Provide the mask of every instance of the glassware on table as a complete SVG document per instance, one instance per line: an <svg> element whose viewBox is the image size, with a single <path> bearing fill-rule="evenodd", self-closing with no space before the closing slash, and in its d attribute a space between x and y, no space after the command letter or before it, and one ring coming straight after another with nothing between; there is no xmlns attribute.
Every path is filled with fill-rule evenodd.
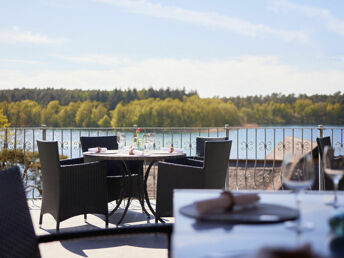
<svg viewBox="0 0 344 258"><path fill-rule="evenodd" d="M117 133L117 139L118 147L120 150L124 148L126 144L126 134L124 133Z"/></svg>
<svg viewBox="0 0 344 258"><path fill-rule="evenodd" d="M143 139L144 149L147 150L152 150L154 145L154 133L147 133L143 134Z"/></svg>
<svg viewBox="0 0 344 258"><path fill-rule="evenodd" d="M291 154L287 154L282 164L282 172L283 184L289 189L294 190L295 194L297 209L299 213L299 217L296 221L292 222L286 222L286 228L300 232L311 229L313 228L313 224L309 222L302 222L301 217L301 210L300 208L301 202L299 198L299 193L302 191L311 187L314 181L314 170L313 159L310 153L304 156L297 154L293 155Z"/></svg>
<svg viewBox="0 0 344 258"><path fill-rule="evenodd" d="M334 197L333 201L325 204L332 206L336 208L339 207L337 194L339 182L343 176L344 170L344 158L343 156L339 156L335 157L335 153L341 155L342 153L342 148L334 148L330 146L325 146L324 150L323 161L324 170L326 174L330 177L334 185Z"/></svg>

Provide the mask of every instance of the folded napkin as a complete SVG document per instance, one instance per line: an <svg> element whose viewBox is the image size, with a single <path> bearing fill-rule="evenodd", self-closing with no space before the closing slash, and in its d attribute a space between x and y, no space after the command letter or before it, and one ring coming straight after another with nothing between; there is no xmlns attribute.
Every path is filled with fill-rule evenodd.
<svg viewBox="0 0 344 258"><path fill-rule="evenodd" d="M233 195L231 192L227 192L225 191L218 197L217 198L200 201L194 203L195 207L199 214L204 214L211 211L216 210L225 209L230 210L235 206L243 206L256 203L260 198L257 194L253 193L249 193L237 194Z"/></svg>
<svg viewBox="0 0 344 258"><path fill-rule="evenodd" d="M107 148L99 147L95 147L93 148L88 148L88 152L95 153L99 153L108 151L107 150Z"/></svg>
<svg viewBox="0 0 344 258"><path fill-rule="evenodd" d="M144 152L143 151L133 150L134 155L141 156L145 155L144 154Z"/></svg>
<svg viewBox="0 0 344 258"><path fill-rule="evenodd" d="M139 151L132 148L132 149L129 150L129 155L143 156L144 154L144 152L143 151Z"/></svg>

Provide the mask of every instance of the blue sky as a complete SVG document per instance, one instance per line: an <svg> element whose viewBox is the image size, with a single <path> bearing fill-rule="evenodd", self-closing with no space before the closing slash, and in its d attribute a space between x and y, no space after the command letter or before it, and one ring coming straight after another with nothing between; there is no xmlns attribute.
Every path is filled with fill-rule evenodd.
<svg viewBox="0 0 344 258"><path fill-rule="evenodd" d="M332 94L344 89L344 1L302 0L251 0L240 1L218 0L167 0L163 1L151 0L14 0L2 2L0 12L0 89L15 88L42 88L51 87L58 88L99 89L110 90L116 88L186 88L186 90L197 90L201 97L263 95L274 93Z"/></svg>

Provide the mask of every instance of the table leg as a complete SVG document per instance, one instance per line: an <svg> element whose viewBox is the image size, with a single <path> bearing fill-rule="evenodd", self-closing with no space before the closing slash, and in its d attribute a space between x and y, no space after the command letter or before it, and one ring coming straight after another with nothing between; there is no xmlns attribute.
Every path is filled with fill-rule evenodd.
<svg viewBox="0 0 344 258"><path fill-rule="evenodd" d="M119 208L124 196L124 193L129 193L129 195L127 203L123 213L120 219L117 224L118 226L122 222L126 214L131 202L132 195L130 187L132 182L131 181L131 177L132 175L130 170L127 164L123 159L122 162L125 172L123 176L124 179L122 185L121 183L121 188L120 199L117 204L115 208L108 214L111 215ZM149 219L150 215L147 211L144 206L144 197L145 193L144 188L145 188L144 181L141 174L139 174L139 182L140 186L139 196L138 198L141 205L143 211L148 217Z"/></svg>
<svg viewBox="0 0 344 258"><path fill-rule="evenodd" d="M121 185L119 201L116 202L116 206L115 207L109 214L109 216L113 215L118 209L120 206L123 200L124 196L125 189L127 188L129 175L130 171L129 171L127 166L125 162L123 161L122 161L124 172L122 172L123 181L122 181ZM128 176L128 177L126 176L127 174Z"/></svg>
<svg viewBox="0 0 344 258"><path fill-rule="evenodd" d="M157 217L156 213L152 207L150 203L150 202L147 189L147 183L149 175L151 168L155 162L156 161L151 161L151 162L148 167L145 174L144 185L144 194L146 202L150 210L155 217L157 221L158 220L163 223L166 223L159 217Z"/></svg>
<svg viewBox="0 0 344 258"><path fill-rule="evenodd" d="M123 166L125 170L125 171L123 179L124 184L122 184L120 196L120 199L114 210L111 213L111 215L117 210L122 201L124 196L123 196L130 182L131 175L131 171L129 169L125 161L123 159L122 161ZM130 205L131 197L130 195L128 198L127 204L120 219L117 224L117 227L122 222L125 216Z"/></svg>
<svg viewBox="0 0 344 258"><path fill-rule="evenodd" d="M139 177L140 189L141 187L139 194L139 198L138 198L143 212L147 215L148 218L150 218L150 214L149 213L146 209L144 204L146 191L146 187L143 175L143 173L141 173L140 172Z"/></svg>

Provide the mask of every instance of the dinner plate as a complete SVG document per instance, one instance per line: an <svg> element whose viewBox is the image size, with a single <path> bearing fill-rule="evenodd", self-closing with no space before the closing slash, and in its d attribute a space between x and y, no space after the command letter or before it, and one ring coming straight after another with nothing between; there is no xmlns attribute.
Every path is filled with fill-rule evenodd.
<svg viewBox="0 0 344 258"><path fill-rule="evenodd" d="M106 152L100 153L103 154L116 154L120 153L120 150L107 150Z"/></svg>
<svg viewBox="0 0 344 258"><path fill-rule="evenodd" d="M169 151L159 150L153 150L148 152L151 154L159 155L163 155L170 154L170 152Z"/></svg>
<svg viewBox="0 0 344 258"><path fill-rule="evenodd" d="M297 210L292 208L275 204L262 203L258 203L252 206L244 207L238 209L234 209L231 211L222 210L218 210L201 215L197 211L194 204L187 205L180 208L180 211L183 215L201 220L208 221L219 221L232 223L247 224L253 224L276 223L283 222L289 220L294 220L298 218L299 214Z"/></svg>

